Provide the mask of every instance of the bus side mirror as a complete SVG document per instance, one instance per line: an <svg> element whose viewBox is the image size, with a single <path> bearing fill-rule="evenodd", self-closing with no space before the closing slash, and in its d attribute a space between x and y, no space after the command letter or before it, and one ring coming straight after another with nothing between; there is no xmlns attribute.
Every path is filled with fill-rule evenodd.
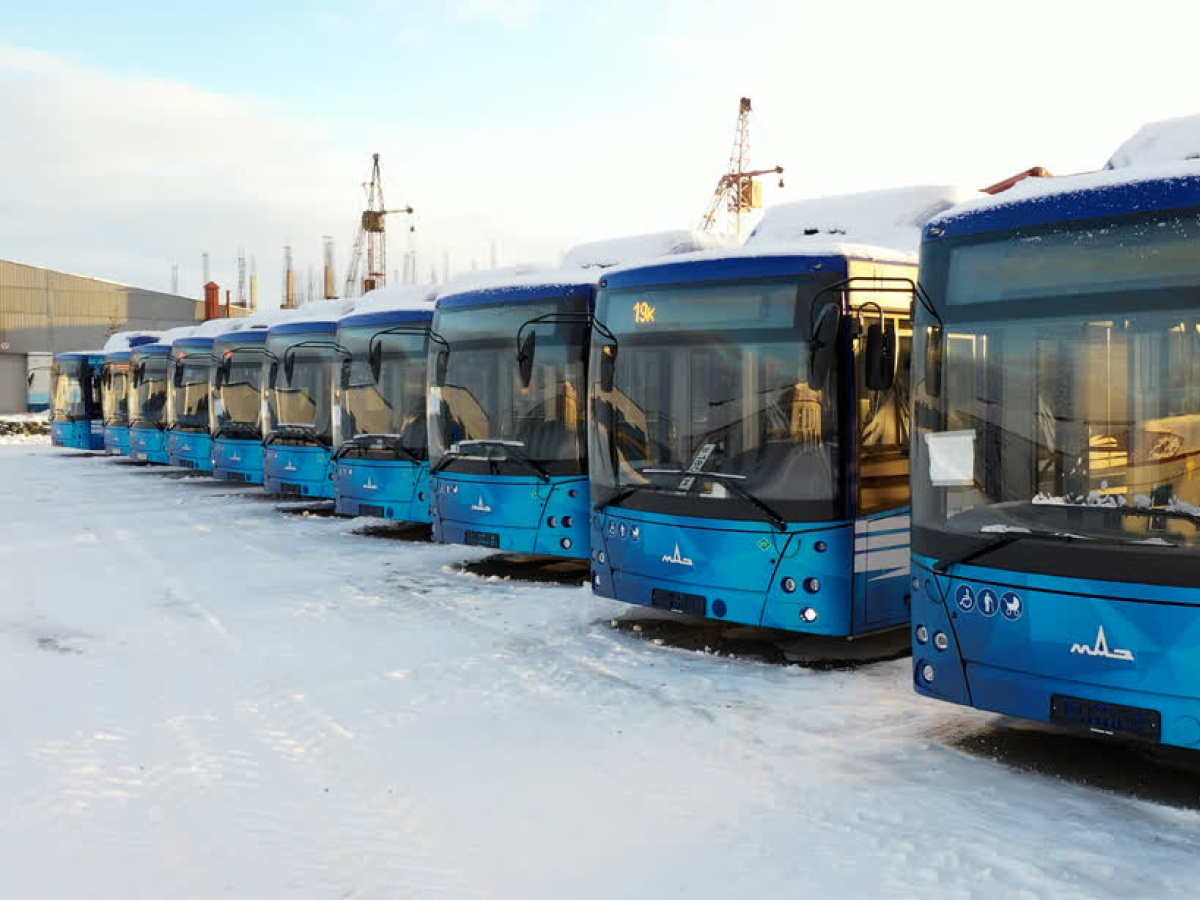
<svg viewBox="0 0 1200 900"><path fill-rule="evenodd" d="M277 361L272 361L269 371L266 387L270 388L274 388L276 384L278 374L279 364Z"/></svg>
<svg viewBox="0 0 1200 900"><path fill-rule="evenodd" d="M222 361L219 370L219 382L229 383L231 372L232 359L230 356L226 356Z"/></svg>
<svg viewBox="0 0 1200 900"><path fill-rule="evenodd" d="M382 369L382 342L376 339L371 345L369 352L369 365L373 381L377 384L380 380ZM344 376L343 387L349 386L349 371L350 362L348 359L344 364Z"/></svg>
<svg viewBox="0 0 1200 900"><path fill-rule="evenodd" d="M813 389L820 389L825 383L834 362L837 350L837 339L841 323L841 313L837 304L829 303L820 310L813 328L809 384Z"/></svg>
<svg viewBox="0 0 1200 900"><path fill-rule="evenodd" d="M612 392L615 386L615 365L618 352L617 346L613 344L606 344L601 347L599 379L602 391L606 393Z"/></svg>
<svg viewBox="0 0 1200 900"><path fill-rule="evenodd" d="M436 386L440 387L445 386L448 372L449 356L449 351L445 349L440 349L437 354L435 364L434 381Z"/></svg>
<svg viewBox="0 0 1200 900"><path fill-rule="evenodd" d="M864 380L866 388L873 391L889 390L893 385L895 377L897 339L895 325L892 321L885 324L875 323L868 326L866 331L864 355Z"/></svg>
<svg viewBox="0 0 1200 900"><path fill-rule="evenodd" d="M26 380L29 387L32 387L35 377L35 373L30 372L27 376Z"/></svg>
<svg viewBox="0 0 1200 900"><path fill-rule="evenodd" d="M173 367L172 376L172 383L177 388L183 386L183 368L182 363L176 362Z"/></svg>
<svg viewBox="0 0 1200 900"><path fill-rule="evenodd" d="M349 388L351 379L352 361L350 358L344 358L341 363L340 368L340 386L343 390Z"/></svg>
<svg viewBox="0 0 1200 900"><path fill-rule="evenodd" d="M537 332L531 329L520 345L518 353L518 362L520 379L523 387L529 387L532 379L534 358L536 349Z"/></svg>
<svg viewBox="0 0 1200 900"><path fill-rule="evenodd" d="M923 377L925 394L936 399L940 394L940 388L942 377L943 353L943 331L941 327L932 326L927 329L924 359L924 370Z"/></svg>
<svg viewBox="0 0 1200 900"><path fill-rule="evenodd" d="M294 372L295 358L295 353L289 353L285 355L284 364L283 364L285 380L289 386L291 383Z"/></svg>

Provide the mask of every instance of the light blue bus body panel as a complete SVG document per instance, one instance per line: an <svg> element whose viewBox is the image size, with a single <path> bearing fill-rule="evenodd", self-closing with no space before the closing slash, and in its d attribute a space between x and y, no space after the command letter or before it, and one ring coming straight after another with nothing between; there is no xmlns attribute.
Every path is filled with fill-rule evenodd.
<svg viewBox="0 0 1200 900"><path fill-rule="evenodd" d="M264 455L264 488L268 493L316 499L334 499L334 489L331 474L331 451L323 446L294 446L275 443L266 447Z"/></svg>
<svg viewBox="0 0 1200 900"><path fill-rule="evenodd" d="M221 437L212 441L212 453L213 475L217 479L255 484L262 484L264 476L264 449L260 441L235 439Z"/></svg>
<svg viewBox="0 0 1200 900"><path fill-rule="evenodd" d="M442 543L468 544L491 547L500 551L588 559L588 484L586 476L561 476L545 481L535 476L489 476L442 471L433 475L433 498L432 521L435 539Z"/></svg>
<svg viewBox="0 0 1200 900"><path fill-rule="evenodd" d="M212 440L207 433L174 430L168 431L168 446L170 465L191 469L203 473L211 473L213 468L212 459Z"/></svg>
<svg viewBox="0 0 1200 900"><path fill-rule="evenodd" d="M132 459L157 464L170 465L167 431L156 428L145 428L135 427L130 429L130 455Z"/></svg>
<svg viewBox="0 0 1200 900"><path fill-rule="evenodd" d="M335 510L338 514L352 516L373 516L398 521L424 524L431 521L430 506L429 465L425 463L418 464L405 460L374 460L341 458L334 463Z"/></svg>

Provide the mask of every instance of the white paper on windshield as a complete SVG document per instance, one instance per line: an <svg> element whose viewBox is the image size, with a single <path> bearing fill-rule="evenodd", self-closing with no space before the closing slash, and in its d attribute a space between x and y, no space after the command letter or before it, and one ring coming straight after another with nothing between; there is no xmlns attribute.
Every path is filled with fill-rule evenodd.
<svg viewBox="0 0 1200 900"><path fill-rule="evenodd" d="M929 475L933 486L973 486L975 482L974 475L975 453L974 449L975 433L972 429L937 433L929 433L924 435L928 451L929 463Z"/></svg>

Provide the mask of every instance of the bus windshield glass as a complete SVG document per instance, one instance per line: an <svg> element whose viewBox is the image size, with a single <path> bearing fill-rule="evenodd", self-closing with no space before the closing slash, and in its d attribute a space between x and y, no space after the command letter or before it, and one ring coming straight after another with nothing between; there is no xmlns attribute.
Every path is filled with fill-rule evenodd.
<svg viewBox="0 0 1200 900"><path fill-rule="evenodd" d="M343 454L371 454L365 439L370 436L370 446L380 446L385 454L393 443L408 458L426 459L426 362L428 339L428 322L412 322L397 326L368 325L340 330L338 341L349 356L343 356L339 368L340 389L338 393L338 441ZM372 367L371 354L373 349L377 355L378 372ZM346 447L347 442L354 442L361 446Z"/></svg>
<svg viewBox="0 0 1200 900"><path fill-rule="evenodd" d="M146 356L134 363L133 372L134 387L130 394L130 423L132 427L155 428L164 426L166 421L167 383L168 360L166 356Z"/></svg>
<svg viewBox="0 0 1200 900"><path fill-rule="evenodd" d="M429 450L435 464L459 441L476 441L494 444L488 454L495 458L528 460L549 475L580 475L586 473L586 412L583 395L586 362L588 299L582 296L549 303L514 303L439 311L435 325L436 335L448 344L445 385L431 389ZM524 340L531 332L536 334L529 384L523 382L518 361L518 331ZM453 462L457 468L471 468L473 452L463 448ZM447 350L435 340L430 347L431 362ZM554 318L541 322L532 322L547 315Z"/></svg>
<svg viewBox="0 0 1200 900"><path fill-rule="evenodd" d="M129 384L129 363L105 363L104 370L103 413L105 424L118 427L128 426L129 418L128 400Z"/></svg>
<svg viewBox="0 0 1200 900"><path fill-rule="evenodd" d="M810 310L815 296L838 277L805 277L607 291L600 295L597 316L616 341L595 330L590 374L594 421L591 452L593 502L606 503L621 495L626 506L701 517L749 519L759 515L744 497L747 492L787 521L826 521L845 514L838 403L839 365L836 361L819 384L810 384ZM611 389L606 391L603 356L615 352Z"/></svg>
<svg viewBox="0 0 1200 900"><path fill-rule="evenodd" d="M213 366L211 377L212 388L210 400L210 428L212 436L254 441L261 440L261 385L263 369L264 349L263 344L235 344L223 345L219 342L214 345L214 358L222 360L222 364Z"/></svg>
<svg viewBox="0 0 1200 900"><path fill-rule="evenodd" d="M1031 546L1039 535L1117 545L1116 560L1127 560L1130 552L1200 553L1200 261L1200 214L1192 210L1131 217L1108 224L1059 224L1006 235L959 238L925 245L921 275L945 326L920 309L914 360L917 437L913 445L914 550L936 558L961 557L1000 535L1028 535ZM1072 556L1058 539L1053 550L1061 568ZM1103 577L1101 571L1080 572L1083 577Z"/></svg>
<svg viewBox="0 0 1200 900"><path fill-rule="evenodd" d="M207 432L209 428L209 376L211 365L211 356L206 352L189 353L186 357L171 357L170 413L169 428L185 431Z"/></svg>
<svg viewBox="0 0 1200 900"><path fill-rule="evenodd" d="M268 341L268 383L266 387L266 433L284 439L329 446L331 442L331 419L332 368L335 355L332 334L287 334L271 337Z"/></svg>
<svg viewBox="0 0 1200 900"><path fill-rule="evenodd" d="M53 397L52 402L52 413L55 419L70 421L88 418L88 413L84 393L84 377L85 361L81 359L56 360L52 366Z"/></svg>

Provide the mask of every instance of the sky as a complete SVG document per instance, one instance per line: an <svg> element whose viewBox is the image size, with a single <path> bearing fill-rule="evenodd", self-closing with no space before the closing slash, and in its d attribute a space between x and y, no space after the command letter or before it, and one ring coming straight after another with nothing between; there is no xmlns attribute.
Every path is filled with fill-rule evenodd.
<svg viewBox="0 0 1200 900"><path fill-rule="evenodd" d="M551 262L578 242L696 225L728 160L740 96L753 98L752 160L755 167L785 166L784 186L765 180L766 203L920 183L983 186L1036 164L1059 174L1095 169L1144 122L1197 113L1193 37L1200 25L1200 4L1147 1L1135 5L1065 0L992 4L923 0L818 4L784 0L429 0L175 4L68 0L52 4L14 4L0 23L0 257L162 290L178 264L181 293L201 294L201 253L210 253L213 280L233 289L239 246L255 259L263 306L277 303L282 291L283 246L292 245L302 288L320 265L322 236L333 236L341 280L357 226L373 152L380 152L388 207L412 204L415 217L390 221L389 271L413 248L422 280L498 263Z"/></svg>

